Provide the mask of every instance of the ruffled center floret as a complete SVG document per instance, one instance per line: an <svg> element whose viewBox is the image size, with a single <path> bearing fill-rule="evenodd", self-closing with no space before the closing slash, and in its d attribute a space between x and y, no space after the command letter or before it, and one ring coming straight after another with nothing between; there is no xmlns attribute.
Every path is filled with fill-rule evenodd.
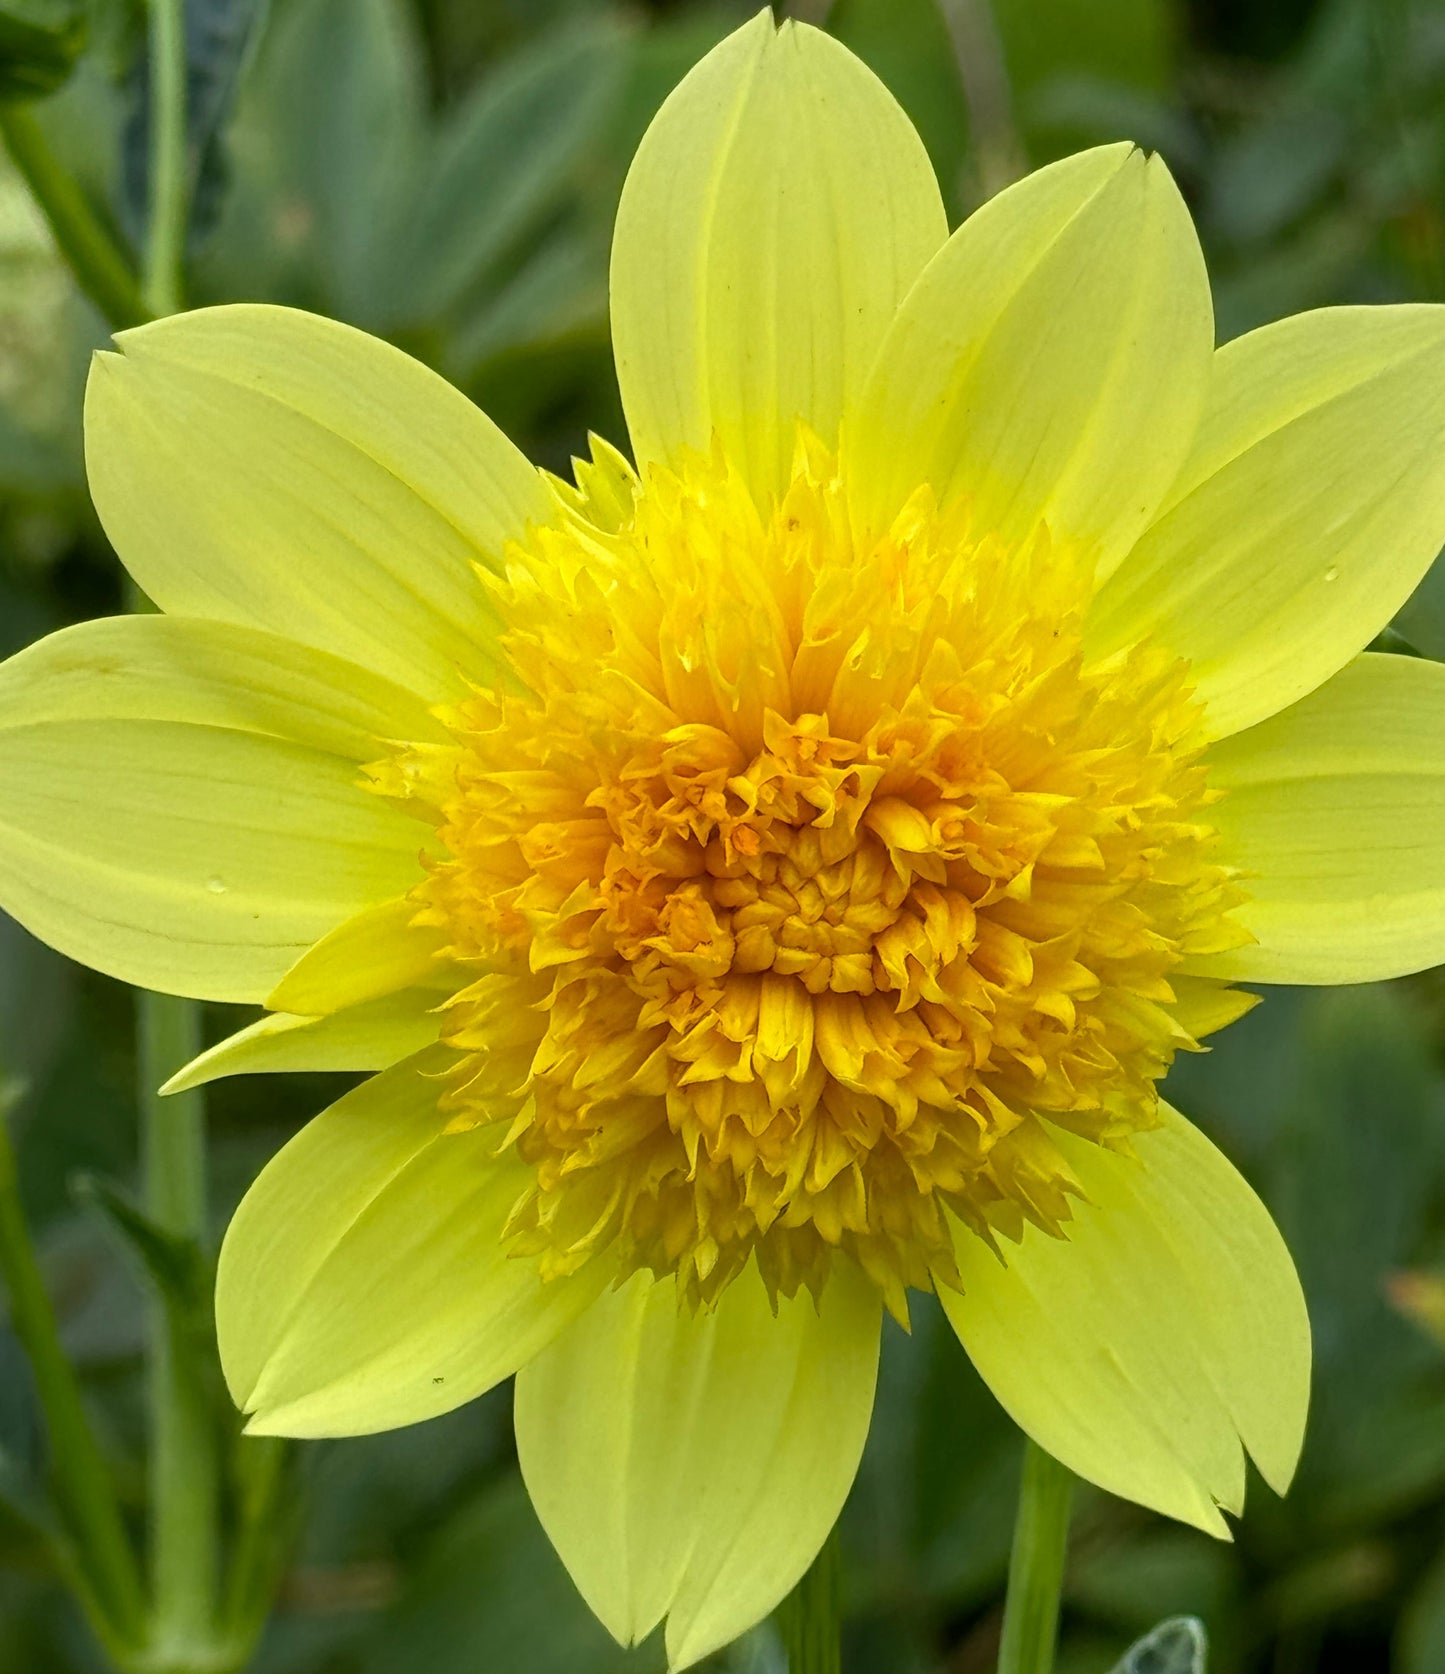
<svg viewBox="0 0 1445 1674"><path fill-rule="evenodd" d="M754 1257L774 1290L819 1289L837 1252L857 1260L902 1314L906 1289L955 1283L954 1238L1017 1236L1025 1220L1059 1231L1075 1180L1050 1136L1054 1124L1115 1149L1156 1122L1154 1085L1179 1047L1194 1047L1201 983L1181 973L1188 960L1247 940L1228 915L1243 896L1214 855L1198 716L1184 664L1148 643L1091 668L1082 648L1088 569L1041 530L1025 543L1005 543L920 491L881 539L856 540L837 461L804 438L789 491L765 511L720 456L650 473L644 491L611 452L582 467L556 523L510 551L504 577L487 579L506 625L506 680L445 712L453 744L406 752L377 770L377 786L433 819L445 850L417 894L419 920L444 930L452 957L478 974L446 1007L443 1035L459 1053L447 1093L458 1126L491 1125L532 1167L511 1236L557 1274L599 1258L679 1276L688 1299L705 1305ZM1238 1008L1211 987L1210 1019Z"/></svg>

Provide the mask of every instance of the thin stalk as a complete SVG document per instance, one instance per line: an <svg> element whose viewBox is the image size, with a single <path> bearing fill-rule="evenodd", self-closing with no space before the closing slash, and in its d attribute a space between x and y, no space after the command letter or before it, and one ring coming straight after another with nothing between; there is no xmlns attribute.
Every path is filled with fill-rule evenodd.
<svg viewBox="0 0 1445 1674"><path fill-rule="evenodd" d="M1054 1665L1061 1592L1067 1549L1073 1478L1066 1468L1032 1442L1027 1442L1011 1556L998 1674L1051 1674Z"/></svg>
<svg viewBox="0 0 1445 1674"><path fill-rule="evenodd" d="M986 200L1027 173L1027 157L1014 120L1011 84L991 0L939 0L953 45L968 112L972 153L982 200Z"/></svg>
<svg viewBox="0 0 1445 1674"><path fill-rule="evenodd" d="M152 1302L149 1373L152 1638L157 1652L183 1666L191 1657L202 1664L214 1652L218 1577L219 1467L216 1432L203 1368L158 1298ZM142 1136L142 1164L148 1212L157 1223L176 1234L202 1240L206 1233L206 1153L203 1096L197 1091L161 1099L155 1089L202 1049L199 1009L193 1002L146 992L138 997L138 1065Z"/></svg>
<svg viewBox="0 0 1445 1674"><path fill-rule="evenodd" d="M206 1390L205 1375L157 1300L154 1306L149 1374L152 1633L156 1652L181 1667L190 1659L203 1668L216 1660L219 1553L219 1444ZM197 1090L161 1100L157 1088L202 1049L199 1008L191 1001L147 992L137 1000L143 1173L148 1211L162 1227L202 1242L207 1234L205 1098ZM189 166L187 152L187 62L184 0L149 0L150 141L148 214L142 293L157 317L175 313L184 306L183 263L189 208Z"/></svg>
<svg viewBox="0 0 1445 1674"><path fill-rule="evenodd" d="M840 1674L841 1664L839 1620L839 1550L836 1528L830 1535L807 1572L777 1610L776 1620L785 1648L789 1674Z"/></svg>
<svg viewBox="0 0 1445 1674"><path fill-rule="evenodd" d="M71 175L57 161L30 107L20 104L4 104L0 106L0 136L50 226L57 245L83 291L91 299L114 330L142 324L150 317L128 260Z"/></svg>
<svg viewBox="0 0 1445 1674"><path fill-rule="evenodd" d="M190 189L187 147L185 0L149 0L150 139L148 215L143 288L146 304L157 317L179 312L184 307L183 266Z"/></svg>
<svg viewBox="0 0 1445 1674"><path fill-rule="evenodd" d="M239 1489L237 1524L222 1609L224 1638L244 1657L264 1626L294 1523L294 1508L287 1507L285 1499L288 1442L278 1437L241 1437L236 1472Z"/></svg>
<svg viewBox="0 0 1445 1674"><path fill-rule="evenodd" d="M14 1153L6 1120L14 1096L0 1091L0 1266L10 1298L11 1323L25 1351L46 1425L51 1476L58 1506L73 1548L74 1569L84 1584L82 1594L95 1614L97 1630L109 1645L136 1643L143 1632L144 1608L141 1578L116 1496L113 1476L86 1414L76 1374L61 1345L57 1321L42 1280L20 1199Z"/></svg>

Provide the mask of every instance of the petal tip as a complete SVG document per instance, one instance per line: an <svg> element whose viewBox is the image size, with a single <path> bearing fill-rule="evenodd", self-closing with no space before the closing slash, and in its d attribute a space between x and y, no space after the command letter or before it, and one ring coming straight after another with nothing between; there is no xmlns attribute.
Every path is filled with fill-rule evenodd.
<svg viewBox="0 0 1445 1674"><path fill-rule="evenodd" d="M1279 1436L1249 1436L1246 1445L1251 1459L1263 1480L1276 1495L1282 1498L1288 1493L1296 1475L1307 1431L1311 1353L1309 1335L1306 1327L1303 1350L1303 1389L1281 1405L1288 1416L1288 1424Z"/></svg>

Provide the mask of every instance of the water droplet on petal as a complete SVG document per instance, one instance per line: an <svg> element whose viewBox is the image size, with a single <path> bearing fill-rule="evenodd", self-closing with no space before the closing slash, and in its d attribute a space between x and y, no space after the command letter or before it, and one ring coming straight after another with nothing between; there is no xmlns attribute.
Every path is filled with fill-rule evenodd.
<svg viewBox="0 0 1445 1674"><path fill-rule="evenodd" d="M1340 571L1339 566L1332 565L1324 571L1323 580L1327 583L1333 583L1339 579Z"/></svg>
<svg viewBox="0 0 1445 1674"><path fill-rule="evenodd" d="M223 879L218 876L211 876L206 883L206 887L209 892L218 895L226 893L227 886Z"/></svg>

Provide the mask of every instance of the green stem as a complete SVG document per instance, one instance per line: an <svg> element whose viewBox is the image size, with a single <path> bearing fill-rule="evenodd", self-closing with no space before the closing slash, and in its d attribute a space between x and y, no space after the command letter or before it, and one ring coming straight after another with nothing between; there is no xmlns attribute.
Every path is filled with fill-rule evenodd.
<svg viewBox="0 0 1445 1674"><path fill-rule="evenodd" d="M293 1530L295 1509L286 1504L288 1442L278 1437L240 1437L236 1474L239 1490L237 1524L221 1615L225 1639L244 1657L264 1626Z"/></svg>
<svg viewBox="0 0 1445 1674"><path fill-rule="evenodd" d="M943 15L951 37L968 110L971 148L981 199L987 200L1027 172L1027 158L1013 116L1010 78L991 0L941 0Z"/></svg>
<svg viewBox="0 0 1445 1674"><path fill-rule="evenodd" d="M998 1674L1050 1674L1054 1664L1061 1591L1066 1558L1073 1479L1067 1469L1032 1442L1027 1441L1011 1557Z"/></svg>
<svg viewBox="0 0 1445 1674"><path fill-rule="evenodd" d="M75 1550L75 1568L85 1582L84 1595L98 1614L97 1629L108 1644L135 1644L143 1631L144 1606L141 1579L115 1492L113 1476L86 1415L77 1376L62 1347L56 1317L43 1284L19 1196L15 1159L6 1120L15 1095L0 1092L0 1267L9 1293L12 1325L26 1353L46 1426L51 1474L61 1515Z"/></svg>
<svg viewBox="0 0 1445 1674"><path fill-rule="evenodd" d="M149 0L150 108L149 202L143 290L147 305L157 317L179 312L185 306L182 278L189 192L187 145L186 76L187 72L184 0Z"/></svg>
<svg viewBox="0 0 1445 1674"><path fill-rule="evenodd" d="M154 1645L162 1660L205 1662L215 1649L218 1564L219 1469L216 1434L204 1369L158 1298L153 1300L149 1373L151 1549ZM159 1225L177 1234L203 1241L207 1230L205 1118L203 1097L198 1090L162 1099L155 1089L201 1050L200 1014L194 1002L145 992L138 997L138 1065L142 1134L142 1163L148 1212Z"/></svg>
<svg viewBox="0 0 1445 1674"><path fill-rule="evenodd" d="M48 222L57 245L82 289L116 331L137 325L150 318L128 261L75 181L57 161L30 107L18 103L0 105L0 137Z"/></svg>
<svg viewBox="0 0 1445 1674"><path fill-rule="evenodd" d="M219 1546L219 1443L210 1408L204 1370L157 1300L154 1307L150 1377L153 1639L161 1665L205 1667L216 1659ZM202 1049L199 1008L191 1001L148 992L139 997L139 1065L145 1189L149 1214L169 1231L203 1242L207 1234L206 1140L204 1098L197 1090L161 1100L157 1088ZM175 313L184 306L183 269L188 203L185 0L149 0L150 136L148 218L142 293L157 317Z"/></svg>
<svg viewBox="0 0 1445 1674"><path fill-rule="evenodd" d="M776 1611L776 1620L786 1651L789 1674L840 1674L841 1664L839 1624L839 1547L835 1528L806 1573Z"/></svg>

